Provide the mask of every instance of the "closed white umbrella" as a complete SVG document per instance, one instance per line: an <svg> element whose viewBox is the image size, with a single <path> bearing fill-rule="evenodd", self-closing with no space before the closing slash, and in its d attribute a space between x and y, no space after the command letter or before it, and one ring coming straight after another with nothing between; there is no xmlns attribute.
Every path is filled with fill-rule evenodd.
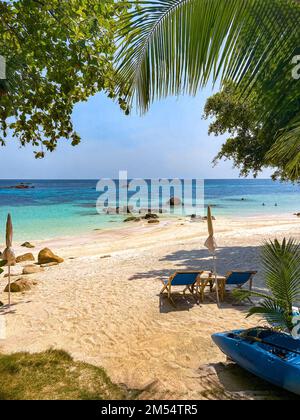
<svg viewBox="0 0 300 420"><path fill-rule="evenodd" d="M217 280L216 259L216 254L217 244L214 236L213 221L211 212L211 208L212 207L208 206L207 216L208 232L209 235L204 245L207 248L212 252L213 256L214 271L216 290L217 298L217 302L218 306L220 305L219 294L219 290Z"/></svg>
<svg viewBox="0 0 300 420"><path fill-rule="evenodd" d="M7 261L8 271L8 281L9 289L8 287L9 292L8 305L10 308L11 302L11 272L10 267L15 264L15 255L13 250L12 249L13 232L13 228L11 216L12 215L8 214L6 226L6 248L4 251L2 255L3 260Z"/></svg>

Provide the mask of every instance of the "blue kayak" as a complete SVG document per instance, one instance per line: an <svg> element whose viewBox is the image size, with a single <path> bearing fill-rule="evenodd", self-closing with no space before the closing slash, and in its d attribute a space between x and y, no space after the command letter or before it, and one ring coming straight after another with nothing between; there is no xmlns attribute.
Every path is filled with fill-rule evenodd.
<svg viewBox="0 0 300 420"><path fill-rule="evenodd" d="M255 375L275 385L300 396L300 340L296 340L287 334L275 332L270 330L257 328L250 330L239 330L215 334L211 337L221 351L240 366Z"/></svg>

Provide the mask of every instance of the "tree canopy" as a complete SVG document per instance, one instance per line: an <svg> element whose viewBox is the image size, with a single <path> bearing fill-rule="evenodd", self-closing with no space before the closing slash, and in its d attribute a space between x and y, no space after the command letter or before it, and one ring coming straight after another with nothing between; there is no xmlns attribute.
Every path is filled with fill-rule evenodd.
<svg viewBox="0 0 300 420"><path fill-rule="evenodd" d="M122 109L126 109L122 87L118 86L117 90L116 74L113 63L116 46L114 40L118 17L126 11L126 3L121 1L105 0L18 0L14 1L0 1L0 55L5 56L7 67L7 86L1 84L2 91L8 87L8 93L0 96L0 143L4 145L9 132L18 139L21 145L31 144L37 147L36 157L43 157L45 150L53 151L61 138L68 139L73 146L79 143L80 137L74 129L71 117L74 105L79 102L87 100L90 96L102 90L106 92L109 97L118 99Z"/></svg>
<svg viewBox="0 0 300 420"><path fill-rule="evenodd" d="M216 136L228 134L228 137L222 146L220 151L214 160L214 163L223 158L232 160L235 167L239 168L241 176L246 176L252 173L255 177L263 168L270 167L274 167L274 171L273 178L284 180L297 180L297 176L293 179L286 167L287 161L283 155L273 161L272 152L277 146L277 134L295 114L300 106L287 109L278 116L268 120L268 124L262 125L258 117L260 113L258 95L254 88L250 96L244 99L234 83L227 83L220 92L217 93L207 99L204 111L204 118L211 120L209 127L209 133Z"/></svg>

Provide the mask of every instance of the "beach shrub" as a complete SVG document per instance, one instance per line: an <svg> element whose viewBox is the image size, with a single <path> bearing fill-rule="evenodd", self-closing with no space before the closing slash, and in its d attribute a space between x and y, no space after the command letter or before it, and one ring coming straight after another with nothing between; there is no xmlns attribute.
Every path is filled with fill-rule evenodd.
<svg viewBox="0 0 300 420"><path fill-rule="evenodd" d="M266 284L269 290L269 294L261 293L253 291L239 290L234 290L234 296L241 300L249 299L251 297L256 297L261 299L259 303L250 309L247 316L258 315L266 319L271 326L279 330L291 333L294 328L293 318L295 314L295 307L298 307L300 302L300 244L292 239L284 239L281 243L277 239L265 243L262 248L262 263Z"/></svg>

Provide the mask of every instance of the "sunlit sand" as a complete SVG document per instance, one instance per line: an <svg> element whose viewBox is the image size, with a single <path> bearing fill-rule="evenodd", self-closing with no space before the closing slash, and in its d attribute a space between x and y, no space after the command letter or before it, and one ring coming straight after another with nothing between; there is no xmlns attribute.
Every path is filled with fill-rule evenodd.
<svg viewBox="0 0 300 420"><path fill-rule="evenodd" d="M180 269L212 269L212 261L208 251L203 245L207 235L207 227L205 222L191 223L188 219L182 218L171 221L166 220L155 226L141 222L129 224L120 229L95 232L79 237L58 238L45 241L35 241L35 257L41 248L47 246L65 259L64 263L30 276L38 281L38 285L24 295L12 294L12 312L6 315L7 327L7 340L0 340L0 351L6 353L24 350L34 352L52 347L67 350L74 358L104 367L114 382L124 384L130 388L147 389L145 396L156 398L201 398L203 390L201 383L201 365L225 361L225 357L212 342L211 334L220 331L257 325L257 319L245 319L246 306L238 307L226 301L219 310L214 302L208 299L201 305L196 305L193 299L177 297L175 309L166 298L160 298L161 279ZM219 247L218 256L218 271L221 275L232 269L253 269L259 272L255 279L255 287L259 289L265 288L260 268L259 247L267 238L295 237L300 240L299 221L295 216L285 216L254 218L218 219L215 223L215 231ZM6 303L8 294L2 292L7 282L2 274L0 281L1 290L0 300ZM17 255L24 253L24 248L15 246ZM14 273L21 273L21 265L12 268Z"/></svg>

